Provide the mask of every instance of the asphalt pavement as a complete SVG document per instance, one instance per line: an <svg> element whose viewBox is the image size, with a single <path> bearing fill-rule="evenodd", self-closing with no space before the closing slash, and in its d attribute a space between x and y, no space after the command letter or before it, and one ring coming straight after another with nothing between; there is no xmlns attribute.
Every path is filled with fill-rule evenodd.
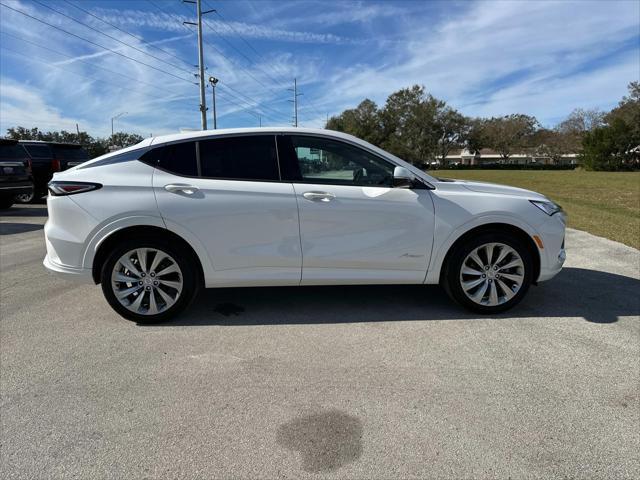
<svg viewBox="0 0 640 480"><path fill-rule="evenodd" d="M567 266L555 279L532 288L521 305L497 317L478 317L451 303L439 286L405 286L273 288L208 290L177 321L157 326L140 326L122 319L110 309L98 286L73 284L48 274L42 265L45 250L42 227L47 217L45 204L0 211L0 478L159 478L640 478L640 251L574 229L567 232Z"/></svg>

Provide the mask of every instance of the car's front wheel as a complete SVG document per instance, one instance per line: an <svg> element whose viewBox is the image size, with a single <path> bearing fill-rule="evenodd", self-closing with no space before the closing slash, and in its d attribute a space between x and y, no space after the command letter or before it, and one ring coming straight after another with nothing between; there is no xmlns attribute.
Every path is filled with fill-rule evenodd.
<svg viewBox="0 0 640 480"><path fill-rule="evenodd" d="M481 234L458 245L449 257L443 273L442 283L445 289L454 300L471 310L486 314L498 313L509 309L521 301L533 280L533 262L531 253L518 237L507 233L496 232Z"/></svg>
<svg viewBox="0 0 640 480"><path fill-rule="evenodd" d="M155 323L165 321L173 317L185 309L197 293L198 285L197 269L193 258L186 249L162 239L136 238L121 243L111 252L103 266L101 276L102 290L109 304L124 318L141 323Z"/></svg>

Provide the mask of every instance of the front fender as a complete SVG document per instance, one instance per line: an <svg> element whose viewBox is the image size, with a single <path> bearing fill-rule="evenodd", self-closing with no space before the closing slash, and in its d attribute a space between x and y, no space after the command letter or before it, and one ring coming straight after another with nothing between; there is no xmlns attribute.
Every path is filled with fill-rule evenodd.
<svg viewBox="0 0 640 480"><path fill-rule="evenodd" d="M506 224L521 229L530 236L536 235L536 230L530 225L517 216L505 212L503 213L493 213L482 215L474 216L461 225L449 229L446 225L437 226L434 235L437 239L434 243L434 249L425 278L424 283L429 284L435 284L439 283L441 270L444 260L452 245L461 237L468 232L478 227L491 224Z"/></svg>

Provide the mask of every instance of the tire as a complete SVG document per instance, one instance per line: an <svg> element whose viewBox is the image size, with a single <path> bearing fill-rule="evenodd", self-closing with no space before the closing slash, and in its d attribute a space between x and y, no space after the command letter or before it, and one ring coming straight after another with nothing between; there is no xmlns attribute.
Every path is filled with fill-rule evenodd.
<svg viewBox="0 0 640 480"><path fill-rule="evenodd" d="M0 200L0 209L9 209L14 203L14 201L12 197L1 197Z"/></svg>
<svg viewBox="0 0 640 480"><path fill-rule="evenodd" d="M132 238L118 244L109 254L101 270L101 286L105 297L112 308L124 318L142 324L159 323L172 319L190 305L200 289L200 282L196 260L188 249L164 239L145 237ZM162 258L157 251L169 257L154 266L156 258ZM126 278L132 281L117 281L116 278ZM140 262L140 251L144 261ZM170 285L181 284L179 288ZM122 301L118 298L117 292L121 295ZM161 276L163 271L171 271ZM127 269L125 263L132 268Z"/></svg>
<svg viewBox="0 0 640 480"><path fill-rule="evenodd" d="M25 204L33 203L40 197L37 197L35 190L35 186L34 186L31 192L27 194L19 194L15 195L14 199L16 203Z"/></svg>
<svg viewBox="0 0 640 480"><path fill-rule="evenodd" d="M449 256L441 278L441 284L452 299L471 311L488 315L503 312L513 307L520 302L527 292L533 280L533 259L529 248L517 237L509 233L496 231L484 233L469 239L456 246ZM491 254L491 259L486 258Z"/></svg>

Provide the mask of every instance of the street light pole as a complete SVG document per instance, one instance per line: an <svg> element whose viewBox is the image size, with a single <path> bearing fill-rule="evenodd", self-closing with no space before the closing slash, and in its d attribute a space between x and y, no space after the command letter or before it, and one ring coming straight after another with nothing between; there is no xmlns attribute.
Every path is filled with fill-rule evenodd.
<svg viewBox="0 0 640 480"><path fill-rule="evenodd" d="M122 116L127 114L127 112L122 112L111 118L111 134L112 138L114 134L114 120L119 118Z"/></svg>
<svg viewBox="0 0 640 480"><path fill-rule="evenodd" d="M220 80L212 76L209 76L209 81L212 87L212 96L213 118L213 128L217 130L217 122L216 105L215 88L218 81Z"/></svg>

